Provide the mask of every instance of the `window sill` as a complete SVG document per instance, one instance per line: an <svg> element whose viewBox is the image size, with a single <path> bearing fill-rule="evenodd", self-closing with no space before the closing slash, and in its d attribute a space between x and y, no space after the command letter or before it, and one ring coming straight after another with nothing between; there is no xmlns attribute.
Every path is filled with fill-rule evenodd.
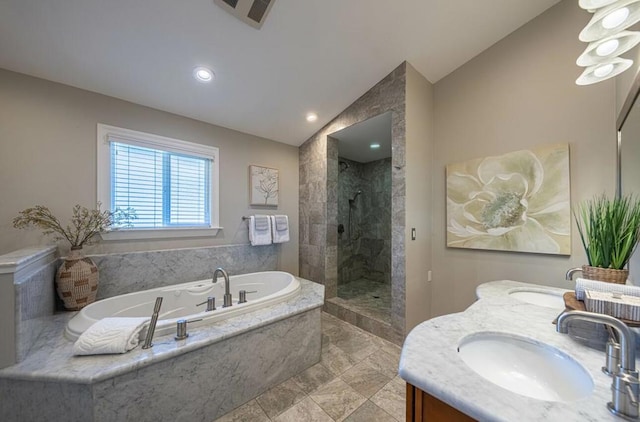
<svg viewBox="0 0 640 422"><path fill-rule="evenodd" d="M129 240L160 239L186 238L205 237L215 237L222 227L213 227L209 228L175 228L153 229L126 229L116 230L100 233L101 238L106 241Z"/></svg>

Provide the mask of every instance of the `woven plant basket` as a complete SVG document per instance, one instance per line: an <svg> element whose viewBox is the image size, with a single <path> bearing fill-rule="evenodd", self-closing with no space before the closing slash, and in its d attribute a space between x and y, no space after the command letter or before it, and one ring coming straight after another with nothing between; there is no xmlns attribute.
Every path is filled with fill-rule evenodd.
<svg viewBox="0 0 640 422"><path fill-rule="evenodd" d="M586 265L582 265L582 273L583 277L587 279L619 284L626 284L627 279L629 274L629 270L621 270L609 268L594 267Z"/></svg>
<svg viewBox="0 0 640 422"><path fill-rule="evenodd" d="M89 258L83 256L80 249L72 249L68 257L64 258L62 265L58 269L56 277L56 290L66 309L69 310L79 310L91 303L95 302L98 285L98 269L94 262Z"/></svg>

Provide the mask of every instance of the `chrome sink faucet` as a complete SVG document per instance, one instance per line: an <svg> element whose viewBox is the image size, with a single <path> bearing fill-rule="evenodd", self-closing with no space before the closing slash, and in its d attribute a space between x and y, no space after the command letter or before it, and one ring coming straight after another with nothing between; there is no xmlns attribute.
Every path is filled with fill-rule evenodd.
<svg viewBox="0 0 640 422"><path fill-rule="evenodd" d="M230 292L229 276L223 268L219 267L214 271L213 278L213 283L217 283L218 274L222 274L225 282L225 293L223 297L223 307L227 307L232 306L232 296Z"/></svg>
<svg viewBox="0 0 640 422"><path fill-rule="evenodd" d="M565 277L566 280L569 281L573 280L573 274L577 272L582 272L582 268L580 267L574 267L576 268L572 268L567 271Z"/></svg>
<svg viewBox="0 0 640 422"><path fill-rule="evenodd" d="M568 322L575 319L604 324L613 328L618 332L621 344L620 357L620 365L617 373L613 374L612 393L612 401L607 404L608 409L615 415L628 419L635 419L639 417L638 403L640 388L638 373L635 366L635 336L628 326L618 319L607 315L581 311L570 311L562 313L558 318L556 329L558 333L568 334Z"/></svg>

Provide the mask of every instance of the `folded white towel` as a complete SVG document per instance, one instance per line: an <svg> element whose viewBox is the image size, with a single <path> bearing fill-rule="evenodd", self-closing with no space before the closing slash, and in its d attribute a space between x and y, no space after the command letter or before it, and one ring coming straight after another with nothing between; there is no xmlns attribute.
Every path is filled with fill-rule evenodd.
<svg viewBox="0 0 640 422"><path fill-rule="evenodd" d="M139 344L140 338L140 333L150 318L105 318L95 323L80 336L73 346L73 355L111 354L124 353L134 348Z"/></svg>
<svg viewBox="0 0 640 422"><path fill-rule="evenodd" d="M605 292L618 293L630 296L636 296L640 297L640 287L631 285L611 283L594 280L585 279L577 277L575 289L576 297L579 300L585 300L585 290L589 290L599 292Z"/></svg>
<svg viewBox="0 0 640 422"><path fill-rule="evenodd" d="M271 224L271 219L266 215L258 215L254 216L251 216L249 220L249 238L251 245L255 246L260 245L267 245L272 243Z"/></svg>
<svg viewBox="0 0 640 422"><path fill-rule="evenodd" d="M275 215L271 217L272 235L273 239L273 243L282 243L290 241L289 231L288 216L286 215Z"/></svg>

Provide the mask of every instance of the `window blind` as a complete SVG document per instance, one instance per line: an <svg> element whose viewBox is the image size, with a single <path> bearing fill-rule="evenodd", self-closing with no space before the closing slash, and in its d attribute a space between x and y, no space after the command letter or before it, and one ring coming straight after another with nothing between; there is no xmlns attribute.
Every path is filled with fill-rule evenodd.
<svg viewBox="0 0 640 422"><path fill-rule="evenodd" d="M111 210L118 208L134 208L137 217L133 221L133 228L200 227L208 227L211 223L210 195L211 189L211 159L111 141L110 145L111 157Z"/></svg>

